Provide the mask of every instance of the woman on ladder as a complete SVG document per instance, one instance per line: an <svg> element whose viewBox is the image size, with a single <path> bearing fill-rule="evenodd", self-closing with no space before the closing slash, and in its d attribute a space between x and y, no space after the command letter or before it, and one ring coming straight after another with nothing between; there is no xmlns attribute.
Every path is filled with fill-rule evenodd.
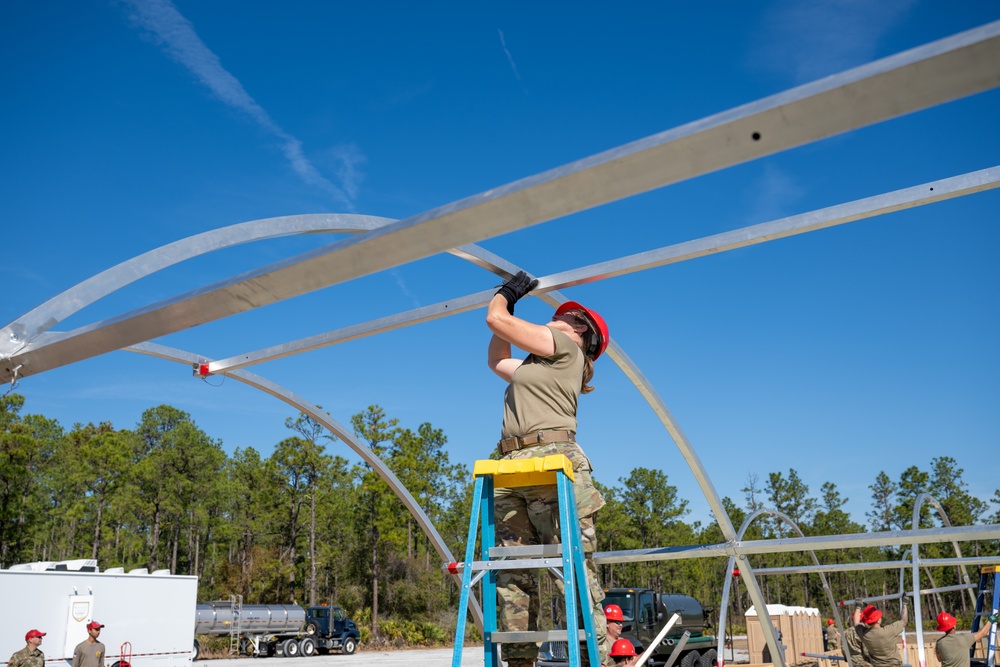
<svg viewBox="0 0 1000 667"><path fill-rule="evenodd" d="M571 461L574 471L574 491L585 553L593 553L596 547L594 515L606 503L592 482L590 462L575 440L578 395L592 391L593 363L605 350L609 341L608 328L599 314L572 301L559 306L550 322L540 326L514 316L514 304L539 284L522 271L504 283L488 305L487 324L493 334L488 347L488 367L508 383L504 399L504 417L498 451L507 460L563 454ZM497 540L504 546L517 546L561 543L555 487L497 488L494 503ZM501 571L497 575L499 629L507 632L536 630L539 611L538 588L534 571ZM587 558L586 569L596 633L602 662L608 660L605 617L600 603L604 596L592 560ZM503 657L510 667L532 667L538 654L536 644L504 644ZM524 360L512 358L511 345L530 353ZM583 664L589 664L585 650Z"/></svg>

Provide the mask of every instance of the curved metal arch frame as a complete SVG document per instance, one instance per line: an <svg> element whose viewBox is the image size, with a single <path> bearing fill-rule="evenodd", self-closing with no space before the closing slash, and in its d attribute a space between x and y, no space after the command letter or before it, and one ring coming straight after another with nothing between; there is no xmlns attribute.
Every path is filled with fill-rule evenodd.
<svg viewBox="0 0 1000 667"><path fill-rule="evenodd" d="M358 233L391 223L388 219L343 214L339 215L290 216L248 222L193 236L164 246L162 256L154 250L118 265L60 294L16 322L26 336L37 337L65 318L101 298L139 279L169 266L205 253L253 241L304 233ZM262 390L302 410L331 430L369 463L404 503L444 560L453 561L453 557L434 527L406 489L373 452L349 435L348 431L312 405L280 386L238 369L226 369L222 373ZM695 476L725 537L732 543L738 541L728 516L702 462L661 398L637 366L613 339L609 345L608 353L646 400L672 437ZM494 273L512 275L519 268L474 244L455 249L454 254ZM125 349L198 366L206 360L185 352L157 344L143 343ZM766 603L753 575L748 571L746 581L751 598L758 607L766 610ZM535 295L554 307L568 300L557 292L551 291ZM774 655L778 655L777 637L765 630L765 634ZM480 615L474 612L478 624L482 622ZM143 264L143 258L154 261Z"/></svg>
<svg viewBox="0 0 1000 667"><path fill-rule="evenodd" d="M926 667L926 658L923 640L923 633L920 594L920 579L919 568L920 564L919 545L914 543L911 548L912 557L911 562L914 613L919 667ZM912 517L911 529L919 527L921 511L925 502L929 503L937 509L940 519L947 527L951 527L950 519L939 501L929 494L922 493L915 499ZM971 582L965 566L961 564L960 569L966 586L970 586ZM961 549L957 541L952 541L957 558L962 558ZM975 606L975 595L970 588L967 589L972 600L973 606ZM900 605L903 604L902 593L901 589Z"/></svg>
<svg viewBox="0 0 1000 667"><path fill-rule="evenodd" d="M27 341L43 333L59 321L123 286L169 266L205 253L254 241L306 233L359 233L393 223L390 219L347 214L314 214L265 219L238 224L186 238L146 253L109 269L51 299L8 326L6 330L20 329ZM677 245L642 255L645 268L805 232L888 212L997 187L1000 168L992 168L829 208ZM616 342L612 341L609 354L647 401L672 437L695 476L716 517L728 519L717 494L696 454L664 403L638 368ZM509 276L519 268L475 245L469 245L449 252L496 274ZM534 294L554 307L566 300L558 292L537 290ZM423 320L412 312L396 317L401 327ZM322 334L320 346L345 341L349 336ZM222 361L219 374L234 375L239 365ZM476 307L488 300L493 291L472 295ZM738 542L730 527L720 520L720 527L731 542ZM757 597L756 582L748 570L748 588L752 598ZM424 531L434 542L433 527L416 516ZM618 270L600 277L623 274L622 260L616 260ZM587 267L568 273L577 275L573 283L584 282L579 276ZM256 355L268 361L279 356L272 353ZM469 308L450 307L447 314L455 314ZM368 334L389 328L384 326L368 327ZM407 505L405 489L394 489ZM300 343L292 354L309 349ZM755 605L766 610L762 595ZM606 262L598 266L598 270L610 268ZM432 306L417 311L438 310ZM391 487L397 482L384 478Z"/></svg>
<svg viewBox="0 0 1000 667"><path fill-rule="evenodd" d="M283 387L263 377L248 371L236 370L226 375L240 382L264 392L308 415L343 441L369 465L400 499L417 521L441 558L448 562L456 560L447 545L417 501L389 467L368 447L354 436L352 432L318 407ZM144 343L124 348L128 351L188 365L198 364L201 357L193 353L154 343ZM477 625L482 629L482 610L474 598L470 603ZM460 577L454 574L453 578L460 581Z"/></svg>
<svg viewBox="0 0 1000 667"><path fill-rule="evenodd" d="M754 576L746 554L734 554L729 557L723 587L719 622L720 634L717 649L718 667L724 667L723 655L725 626L734 567L738 556L741 561L740 574L744 579ZM770 516L779 519L789 526L801 537L806 537L795 522L785 514L776 510L760 508L749 515L738 530L736 540L741 541L751 524L760 516ZM822 586L833 613L838 631L843 635L843 629L832 592L823 572L818 571ZM755 602L755 607L763 629L765 625L771 626L770 618L765 605L759 607ZM772 625L772 631L775 641L773 647L768 640L770 656L782 656L779 658L783 663L784 657L779 649L776 635L774 635ZM820 564L814 550L806 549L815 565L819 568ZM849 667L854 667L849 649L845 648L845 655ZM765 640L770 639L765 631ZM744 568L748 572L744 576Z"/></svg>

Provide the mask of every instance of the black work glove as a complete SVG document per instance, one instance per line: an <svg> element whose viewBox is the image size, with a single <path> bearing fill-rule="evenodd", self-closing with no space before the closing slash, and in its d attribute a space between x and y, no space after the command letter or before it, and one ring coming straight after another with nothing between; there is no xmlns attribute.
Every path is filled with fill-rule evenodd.
<svg viewBox="0 0 1000 667"><path fill-rule="evenodd" d="M508 312L512 315L514 314L514 305L518 300L533 290L539 283L538 279L533 279L523 271L519 271L515 276L505 281L496 293L496 295L501 295L506 299Z"/></svg>

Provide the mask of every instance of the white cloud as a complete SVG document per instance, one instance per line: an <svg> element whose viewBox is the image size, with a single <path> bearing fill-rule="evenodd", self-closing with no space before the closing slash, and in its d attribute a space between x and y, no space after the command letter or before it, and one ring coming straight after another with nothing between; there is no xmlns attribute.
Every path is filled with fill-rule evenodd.
<svg viewBox="0 0 1000 667"><path fill-rule="evenodd" d="M904 17L917 0L777 0L765 15L752 58L759 67L791 76L796 83L801 83L839 72L868 62L875 57L880 39Z"/></svg>
<svg viewBox="0 0 1000 667"><path fill-rule="evenodd" d="M753 193L750 198L747 219L754 222L761 222L773 220L790 215L796 203L802 198L805 193L804 189L797 183L791 175L770 164L766 164L762 175L753 185Z"/></svg>
<svg viewBox="0 0 1000 667"><path fill-rule="evenodd" d="M351 163L345 163L344 169L353 178L339 187L322 175L304 154L301 141L282 129L250 95L237 78L223 67L218 56L207 47L198 36L192 25L169 0L125 0L131 9L130 18L134 24L151 34L171 58L185 67L222 102L247 115L259 126L280 140L282 152L294 171L305 183L323 190L337 201L352 209L352 201L357 192L354 164L364 161L356 147Z"/></svg>

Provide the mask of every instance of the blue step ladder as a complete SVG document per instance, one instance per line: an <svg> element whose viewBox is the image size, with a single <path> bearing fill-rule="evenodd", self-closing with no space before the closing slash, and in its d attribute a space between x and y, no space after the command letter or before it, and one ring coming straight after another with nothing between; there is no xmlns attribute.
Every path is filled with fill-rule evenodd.
<svg viewBox="0 0 1000 667"><path fill-rule="evenodd" d="M451 563L447 567L450 572L462 574L462 587L458 610L452 667L460 667L469 601L473 586L480 582L484 624L484 667L500 667L500 644L521 642L567 641L569 667L581 667L580 641L585 639L591 666L597 667L600 663L589 591L584 566L584 556L573 486L574 473L569 459L560 454L519 460L479 460L474 466L475 483L465 558L462 563ZM503 570L540 568L554 570L561 576L565 593L566 630L516 632L497 632L496 580L497 572ZM512 547L495 547L494 488L531 487L556 484L562 540L562 544ZM473 561L480 522L482 526L479 561ZM578 613L581 609L584 629L578 629Z"/></svg>
<svg viewBox="0 0 1000 667"><path fill-rule="evenodd" d="M1000 589L997 585L996 576L1000 566L985 566L980 569L980 581L977 589L975 609L972 625L972 633L977 632L985 621L983 619L997 613L1000 606ZM986 656L986 665L992 665L997 646L997 624L994 624L987 637L988 641ZM974 645L970 653L970 658L975 650Z"/></svg>

